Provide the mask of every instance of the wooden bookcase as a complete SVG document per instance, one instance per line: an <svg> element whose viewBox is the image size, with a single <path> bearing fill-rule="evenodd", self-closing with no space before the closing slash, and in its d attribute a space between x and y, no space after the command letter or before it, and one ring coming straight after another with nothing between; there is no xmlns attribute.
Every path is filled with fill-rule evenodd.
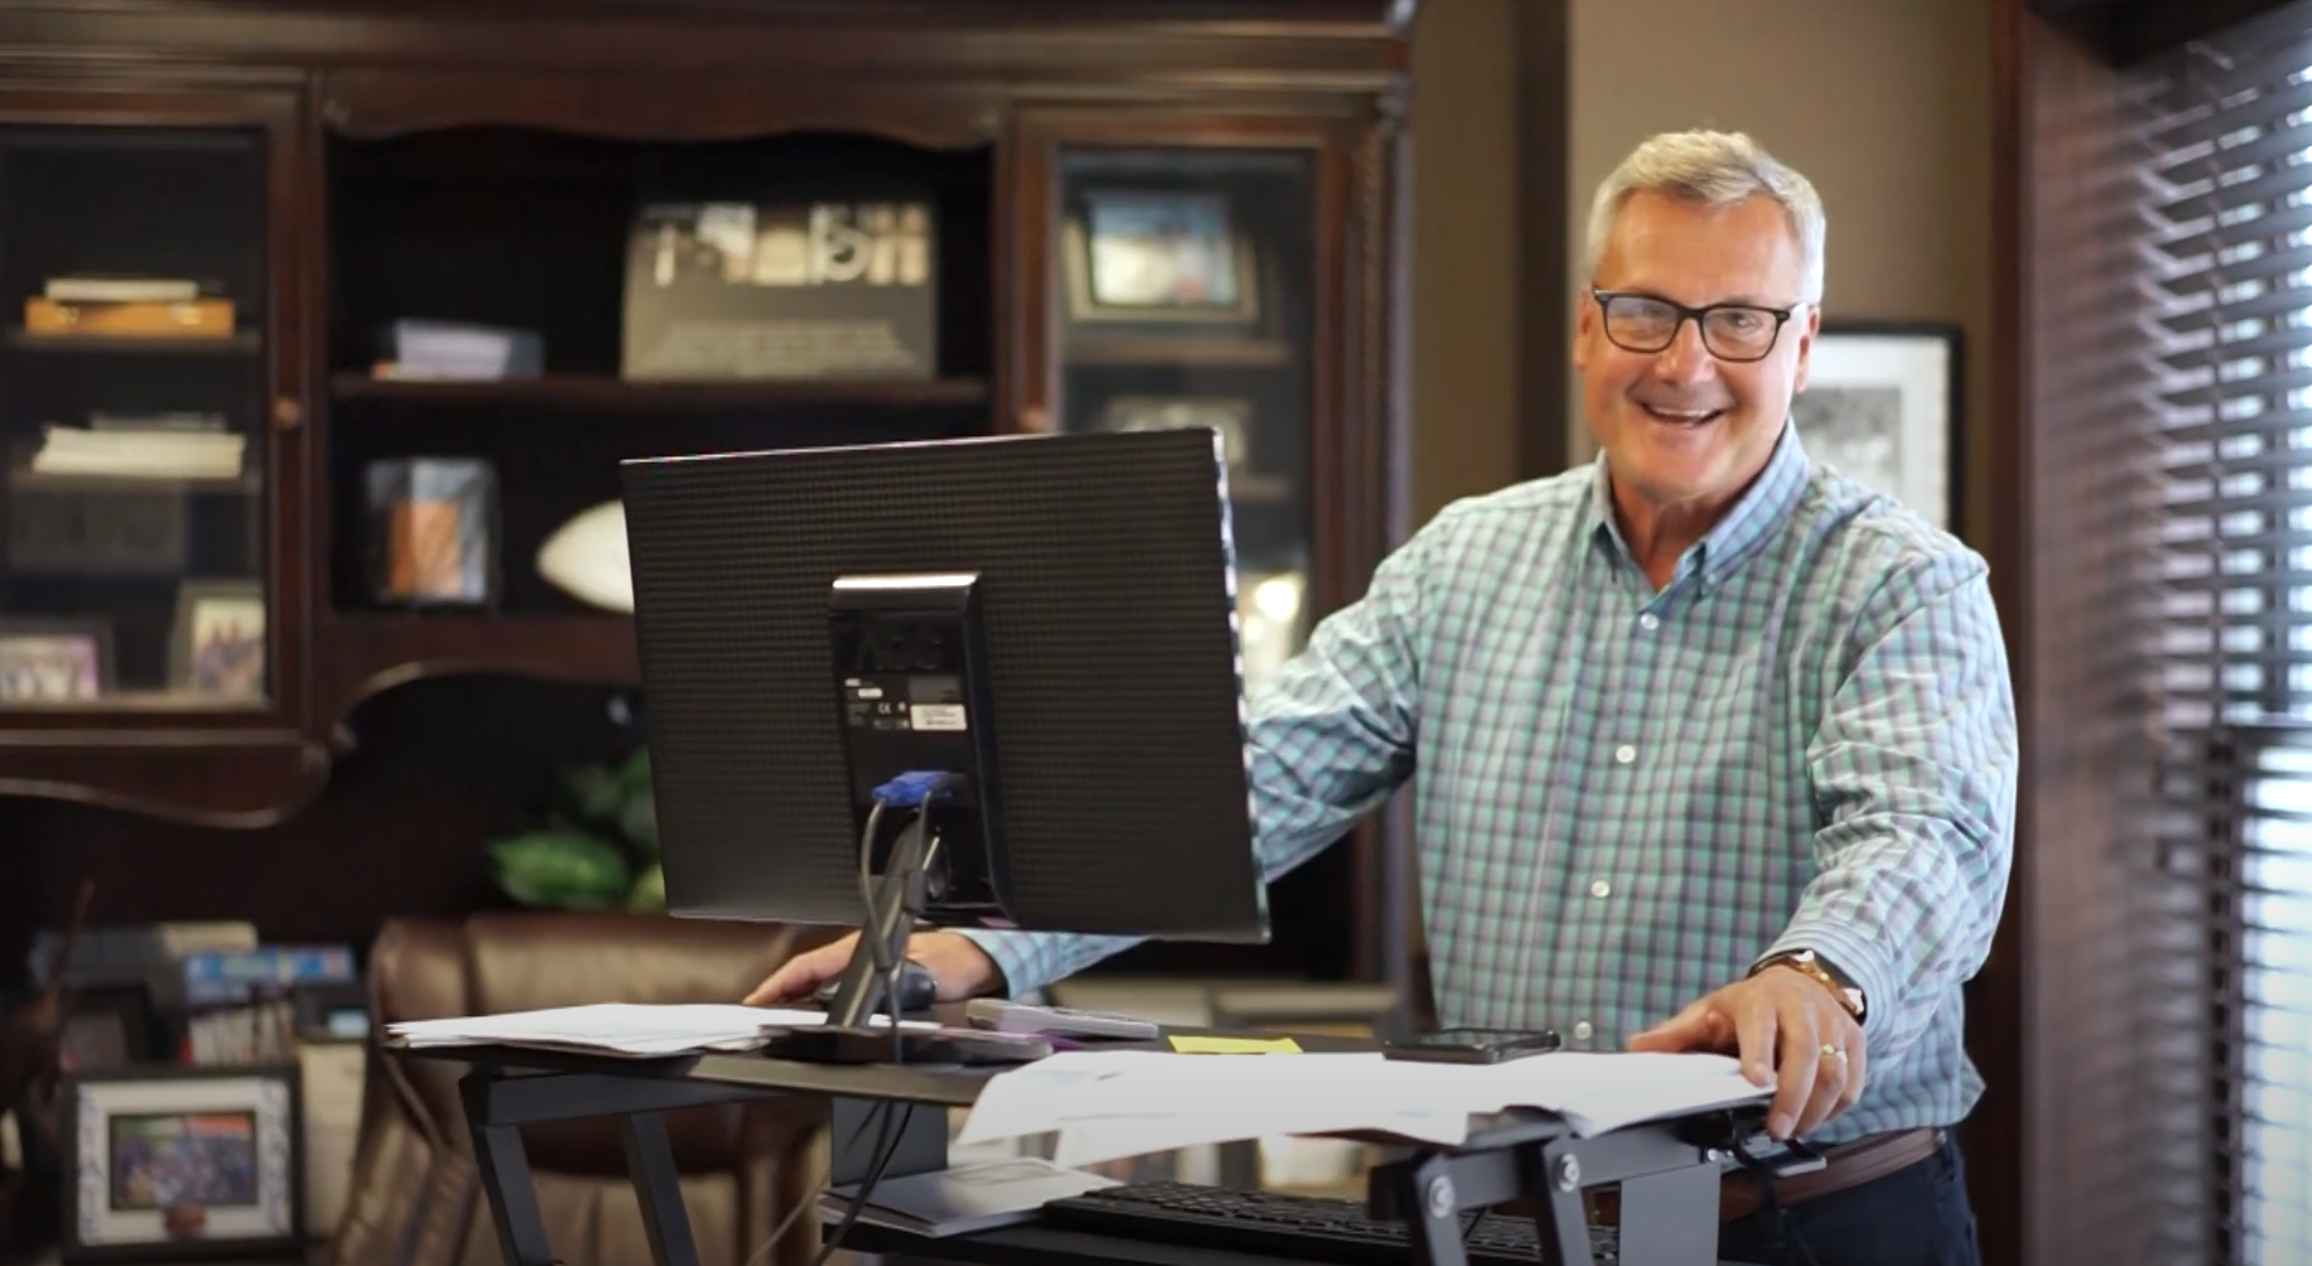
<svg viewBox="0 0 2312 1266"><path fill-rule="evenodd" d="M0 685L0 781L0 793L60 797L222 827L281 822L322 792L349 709L417 677L484 671L590 683L635 680L630 620L571 599L538 576L535 551L571 515L616 495L616 460L637 455L1221 419L1244 436L1235 522L1247 590L1261 589L1271 655L1358 591L1405 521L1401 330L1409 0L395 0L19 0L0 9L0 447L10 534L0 541ZM765 193L830 173L899 175L929 190L937 212L937 367L911 379L630 381L621 375L622 268L637 201L671 182ZM364 480L371 462L414 456L482 457L496 471L496 593L475 609L412 609L372 600ZM1137 195L1215 207L1249 252L1234 262L1246 309L1221 320L1174 320L1117 304L1088 268L1102 210ZM54 276L105 272L197 277L233 302L230 328L204 338L46 335L25 327L26 306ZM91 415L178 412L220 417L244 455L231 477L131 480L31 466ZM544 373L509 381L406 381L376 376L379 328L403 317L494 323L540 334ZM1279 906L1280 935L1349 915L1352 945L1371 946L1385 900L1373 838L1292 881L1318 897ZM262 612L233 675L214 667L210 629Z"/></svg>

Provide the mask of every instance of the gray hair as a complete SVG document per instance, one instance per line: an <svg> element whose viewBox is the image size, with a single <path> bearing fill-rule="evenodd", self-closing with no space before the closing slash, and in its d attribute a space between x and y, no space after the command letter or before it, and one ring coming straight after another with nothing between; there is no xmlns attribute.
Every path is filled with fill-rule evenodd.
<svg viewBox="0 0 2312 1266"><path fill-rule="evenodd" d="M1819 303L1823 293L1826 217L1817 191L1802 174L1772 157L1746 134L1705 131L1662 133L1641 144L1602 182L1594 198L1587 234L1587 269L1594 275L1617 212L1633 193L1650 191L1713 207L1724 207L1760 193L1773 198L1785 210L1804 257L1802 302Z"/></svg>

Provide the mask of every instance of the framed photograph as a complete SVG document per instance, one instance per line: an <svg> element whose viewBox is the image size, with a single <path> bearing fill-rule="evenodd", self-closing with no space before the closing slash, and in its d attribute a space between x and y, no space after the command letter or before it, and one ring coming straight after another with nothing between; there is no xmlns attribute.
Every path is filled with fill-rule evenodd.
<svg viewBox="0 0 2312 1266"><path fill-rule="evenodd" d="M1907 506L1938 527L1955 532L1959 509L1959 403L1961 399L1960 335L1957 327L1943 324L1843 323L1825 321L1812 347L1806 390L1793 398L1792 413L1797 431L1811 459Z"/></svg>
<svg viewBox="0 0 2312 1266"><path fill-rule="evenodd" d="M1063 264L1072 316L1086 322L1249 324L1260 314L1256 254L1249 238L1235 227L1226 198L1219 194L1128 190L1087 190L1081 216L1069 218L1063 232Z"/></svg>
<svg viewBox="0 0 2312 1266"><path fill-rule="evenodd" d="M109 625L100 621L48 619L0 619L0 706L98 702L113 690L112 636Z"/></svg>
<svg viewBox="0 0 2312 1266"><path fill-rule="evenodd" d="M1103 431L1131 431L1207 428L1217 431L1227 467L1230 497L1240 500L1279 500L1290 496L1288 481L1252 471L1251 438L1254 410L1251 400L1232 397L1133 396L1111 397L1101 412L1098 424Z"/></svg>
<svg viewBox="0 0 2312 1266"><path fill-rule="evenodd" d="M267 610L262 584L256 580L188 580L179 587L172 647L172 684L179 690L202 696L255 702L264 698L267 654Z"/></svg>
<svg viewBox="0 0 2312 1266"><path fill-rule="evenodd" d="M59 1255L64 1261L127 1261L302 1251L302 1172L299 1070L291 1065L239 1068L155 1066L70 1075L61 1086L64 1199Z"/></svg>

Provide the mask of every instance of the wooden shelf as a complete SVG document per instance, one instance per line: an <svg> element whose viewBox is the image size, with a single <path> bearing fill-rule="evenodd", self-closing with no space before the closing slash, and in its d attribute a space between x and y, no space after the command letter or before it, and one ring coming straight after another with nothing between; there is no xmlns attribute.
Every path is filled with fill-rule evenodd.
<svg viewBox="0 0 2312 1266"><path fill-rule="evenodd" d="M340 402L387 402L449 406L533 406L616 413L677 408L819 407L970 407L988 403L990 385L982 378L883 381L839 380L630 381L606 376L553 375L529 380L461 381L374 378L359 374L340 374L332 379L332 395Z"/></svg>
<svg viewBox="0 0 2312 1266"><path fill-rule="evenodd" d="M69 492L97 495L181 492L197 494L252 495L262 492L264 485L263 475L253 473L224 477L132 476L112 474L44 472L12 467L6 474L6 483L11 490Z"/></svg>
<svg viewBox="0 0 2312 1266"><path fill-rule="evenodd" d="M227 337L193 336L135 337L100 335L61 335L33 333L18 327L6 332L5 345L9 350L28 353L218 355L251 355L263 350L263 335L256 331L241 331Z"/></svg>
<svg viewBox="0 0 2312 1266"><path fill-rule="evenodd" d="M315 659L327 667L318 702L323 714L337 721L364 698L408 682L440 675L498 672L573 682L632 684L640 678L631 618L614 614L522 615L340 611L325 619L319 632L323 650Z"/></svg>

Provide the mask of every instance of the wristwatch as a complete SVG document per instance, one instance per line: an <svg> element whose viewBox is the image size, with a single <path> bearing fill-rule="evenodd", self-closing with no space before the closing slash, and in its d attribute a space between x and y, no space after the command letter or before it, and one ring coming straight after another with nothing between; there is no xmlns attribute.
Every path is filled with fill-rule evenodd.
<svg viewBox="0 0 2312 1266"><path fill-rule="evenodd" d="M1751 974L1776 966L1786 967L1800 972L1830 990L1859 1025L1867 1018L1867 1000L1862 990L1820 958L1813 949L1805 949L1776 955L1760 962Z"/></svg>

